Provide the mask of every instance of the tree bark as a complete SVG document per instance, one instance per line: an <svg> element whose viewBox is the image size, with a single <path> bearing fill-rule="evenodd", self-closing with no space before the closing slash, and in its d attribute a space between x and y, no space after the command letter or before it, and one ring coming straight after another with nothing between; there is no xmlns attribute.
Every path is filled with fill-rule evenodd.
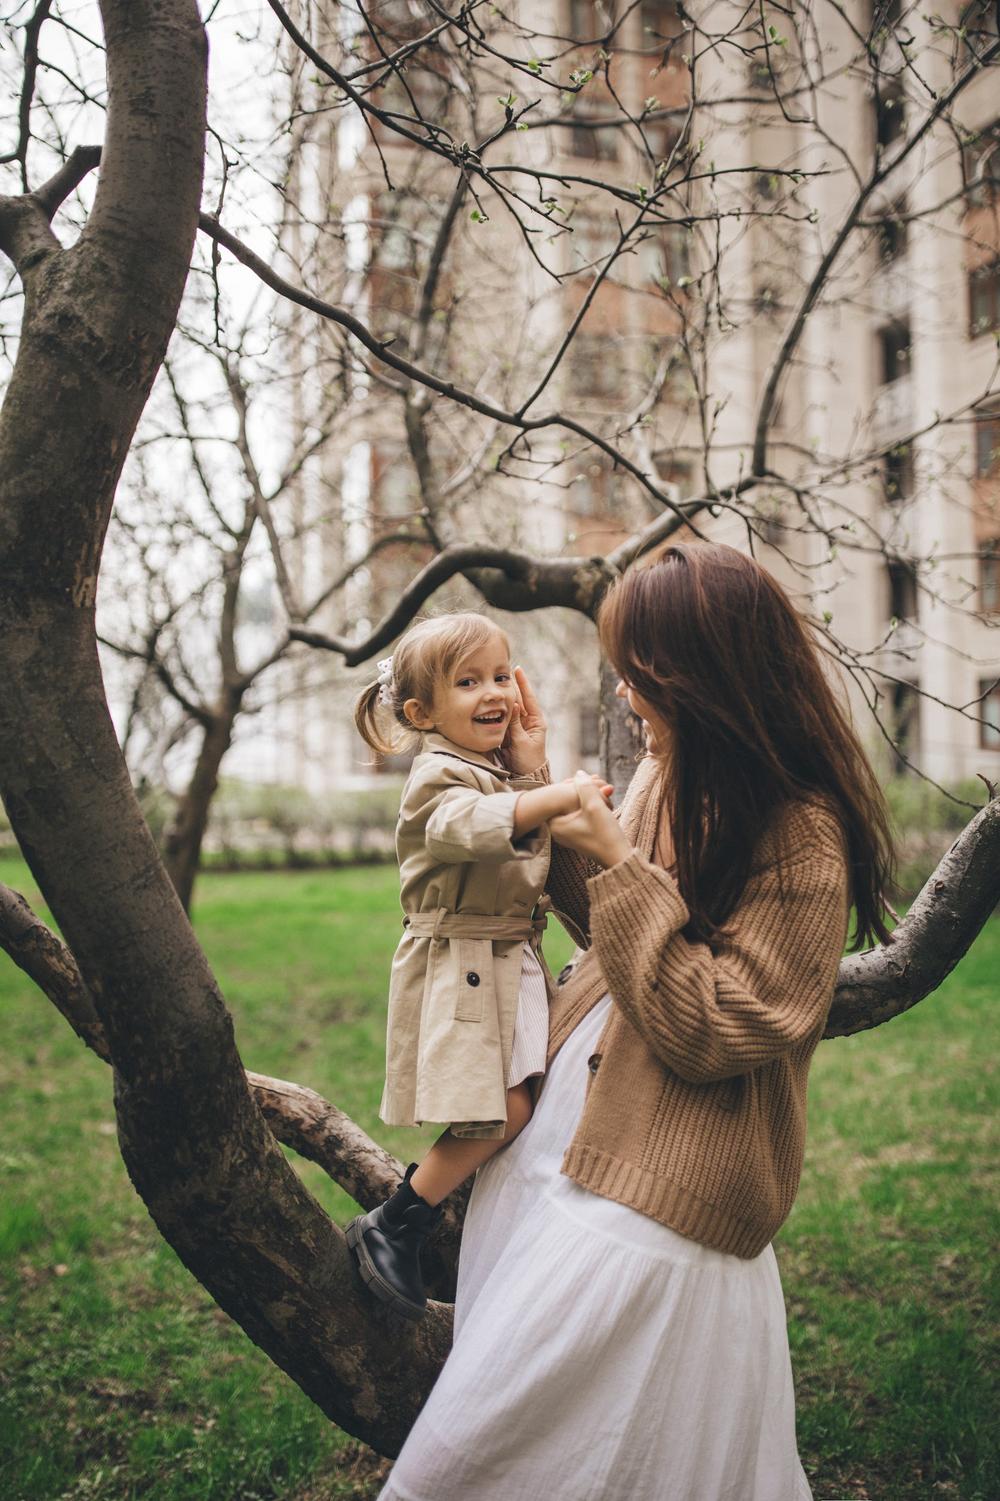
<svg viewBox="0 0 1000 1501"><path fill-rule="evenodd" d="M935 991L963 956L1000 902L1000 797L994 796L966 826L917 896L907 914L894 933L892 943L867 952L848 956L841 963L834 1004L824 1036L844 1036L874 1027L906 1011Z"/></svg>
<svg viewBox="0 0 1000 1501"><path fill-rule="evenodd" d="M620 801L635 771L637 762L644 750L641 722L631 710L626 699L616 697L618 674L614 667L602 657L600 667L600 757L602 774L615 790L615 800Z"/></svg>

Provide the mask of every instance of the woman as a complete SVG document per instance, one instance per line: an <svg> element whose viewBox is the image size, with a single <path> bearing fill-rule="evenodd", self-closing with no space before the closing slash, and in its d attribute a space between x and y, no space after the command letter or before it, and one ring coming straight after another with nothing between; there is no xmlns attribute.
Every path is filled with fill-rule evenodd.
<svg viewBox="0 0 1000 1501"><path fill-rule="evenodd" d="M598 620L602 646L622 677L619 689L644 722L647 750L617 819L581 773L578 811L552 820L551 895L591 940L563 976L551 1013L548 1074L532 1122L477 1178L463 1236L453 1351L392 1472L383 1501L803 1501L811 1495L795 1447L794 1404L783 1302L771 1240L792 1207L803 1157L807 1071L825 1024L853 900L856 945L885 938L882 895L890 858L885 807L860 745L831 691L806 628L775 581L755 562L727 546L672 546L660 563L628 574L607 597ZM537 724L510 747L516 771L537 770Z"/></svg>

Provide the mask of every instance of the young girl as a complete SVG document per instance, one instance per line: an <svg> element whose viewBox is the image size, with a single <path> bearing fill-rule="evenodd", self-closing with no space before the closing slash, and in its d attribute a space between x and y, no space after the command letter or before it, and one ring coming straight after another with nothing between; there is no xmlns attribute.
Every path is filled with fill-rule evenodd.
<svg viewBox="0 0 1000 1501"><path fill-rule="evenodd" d="M355 722L368 745L388 754L419 733L421 744L403 791L396 836L405 931L393 961L389 1001L386 1084L379 1114L388 1125L452 1122L419 1166L411 1165L400 1188L385 1203L348 1225L347 1240L361 1275L375 1295L411 1319L420 1319L427 1306L418 1253L440 1216L440 1202L522 1129L532 1114L530 1079L544 1072L548 1028L547 981L536 951L545 918L533 915L548 874L550 844L545 821L580 807L575 784L548 785L544 769L544 740L521 705L507 637L494 623L476 614L455 614L421 622L409 630L356 704ZM516 743L521 774L514 777L498 753Z"/></svg>

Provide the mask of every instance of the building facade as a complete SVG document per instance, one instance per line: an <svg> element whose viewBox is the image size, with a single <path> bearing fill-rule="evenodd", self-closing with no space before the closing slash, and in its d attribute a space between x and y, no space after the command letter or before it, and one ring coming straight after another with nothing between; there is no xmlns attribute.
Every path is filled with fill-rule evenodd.
<svg viewBox="0 0 1000 1501"><path fill-rule="evenodd" d="M615 448L655 481L659 501L594 443L556 422L528 434L425 389L364 350L344 378L358 418L311 482L325 497L325 525L301 552L300 568L327 577L367 559L318 624L364 634L441 543L477 540L546 555L603 555L675 502L709 496L687 531L751 547L796 595L846 666L844 687L886 773L914 766L940 782L1000 773L1000 389L996 374L1000 315L1000 123L995 64L986 65L893 168L893 161L961 71L996 42L995 9L946 4L943 20L897 4L814 7L801 31L746 26L736 5L518 3L484 21L481 44L462 53L427 44L387 71L383 61L426 36L434 16L417 0L390 0L365 12L305 4L299 17L318 49L356 58L356 86L420 138L487 139L508 113L519 121L488 154L503 192L349 105L315 116L311 159L327 228L318 252L326 293L402 354L506 412L562 412ZM497 613L541 691L552 723L554 768L562 774L597 757L597 647L592 624L568 611ZM328 663L322 692L296 694L275 733L296 776L317 791L382 776L350 726L349 701L370 673ZM776 389L764 447L758 433L770 374L803 305L809 307ZM432 606L485 608L473 586L457 579ZM658 201L653 215L613 190L642 183ZM327 325L309 334L328 350L342 333ZM741 491L764 453L767 478Z"/></svg>

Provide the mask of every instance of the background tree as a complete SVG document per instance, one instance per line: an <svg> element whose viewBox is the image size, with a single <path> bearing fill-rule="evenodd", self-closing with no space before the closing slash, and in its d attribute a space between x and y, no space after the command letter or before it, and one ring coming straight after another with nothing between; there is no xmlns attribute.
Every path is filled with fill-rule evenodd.
<svg viewBox="0 0 1000 1501"><path fill-rule="evenodd" d="M165 1238L226 1311L335 1420L385 1453L396 1451L448 1347L449 1311L439 1304L423 1324L402 1331L355 1291L342 1238L284 1160L275 1135L324 1162L364 1205L376 1201L395 1168L330 1107L292 1086L246 1076L222 998L140 814L103 696L93 610L101 551L125 457L175 326L197 226L274 290L345 333L404 389L424 388L508 435L508 461L537 462L542 434L595 449L631 478L656 512L599 558L547 556L492 541L453 540L428 506L432 556L390 610L362 634L315 633L290 609L288 637L333 650L350 664L373 657L440 586L460 574L508 611L560 604L590 616L612 577L706 514L733 515L751 537L775 488L792 496L821 557L791 560L807 571L828 566L830 544L881 548L855 517L861 540L828 515L845 468L880 457L863 445L851 455L781 457L772 439L777 393L844 252L890 167L899 167L998 53L996 41L970 47L962 28L944 27L925 60L949 79L918 97L920 112L889 160L880 154L849 196L838 226L809 269L760 393L749 463L740 471L740 446L723 433L725 406L712 388L712 352L731 322L723 250L742 241L745 215L720 197L723 171L693 145L650 156L647 178L632 186L564 172L557 189L608 192L621 214L619 247L592 279L596 288L656 214L696 220L720 254L709 258L700 300L680 329L702 438L704 487L683 503L626 443L619 417L595 424L555 405L532 413L572 346L573 321L528 396L510 405L435 371L376 335L357 313L301 290L200 204L205 148L205 27L192 0L101 0L108 111L93 202L76 201L79 238L64 245L51 223L98 162L98 150L66 143L44 93L39 39L52 8L45 0L25 14L18 138L8 160L20 181L0 204L0 243L25 290L18 349L0 420L0 645L5 691L0 702L0 789L19 843L67 941L59 946L8 892L4 897L4 944L113 1067L119 1141L129 1173ZM494 16L491 7L404 9L428 28L396 42L359 9L363 33L346 25L332 42L332 61L270 0L286 34L330 87L330 108L358 109L374 132L392 132L444 162L481 215L510 211L524 236L554 218L552 174L531 160L494 159L527 134L513 85L534 80L556 114L543 129L605 129L608 109L567 122L562 105L591 84L595 69L547 80L561 42ZM934 987L972 940L1000 893L1000 804L992 801L973 820L886 950L852 959L842 972L830 1032L873 1025L913 1004ZM816 57L811 22L793 39L716 6L683 27L691 55L689 96L678 110L693 123L748 107L730 92L702 101L699 78L727 49L762 60L777 110L808 109L840 72ZM508 83L493 131L459 132L438 110L418 110L405 76L420 48L449 70L463 108L478 101L469 81L484 64ZM882 23L857 35L851 65L884 80ZM614 19L593 43L608 95L615 99ZM412 108L388 109L375 96L394 85ZM660 111L652 108L613 127L640 131ZM90 108L94 92L86 69L71 82ZM795 67L775 72L772 47L787 46ZM840 654L865 679L871 665L848 649ZM45 180L34 169L48 151L60 162ZM808 167L786 169L794 189L809 184ZM715 476L714 451L729 456L730 474ZM59 412L58 442L50 441L52 410ZM900 41L901 73L914 59ZM778 217L798 222L794 203Z"/></svg>

